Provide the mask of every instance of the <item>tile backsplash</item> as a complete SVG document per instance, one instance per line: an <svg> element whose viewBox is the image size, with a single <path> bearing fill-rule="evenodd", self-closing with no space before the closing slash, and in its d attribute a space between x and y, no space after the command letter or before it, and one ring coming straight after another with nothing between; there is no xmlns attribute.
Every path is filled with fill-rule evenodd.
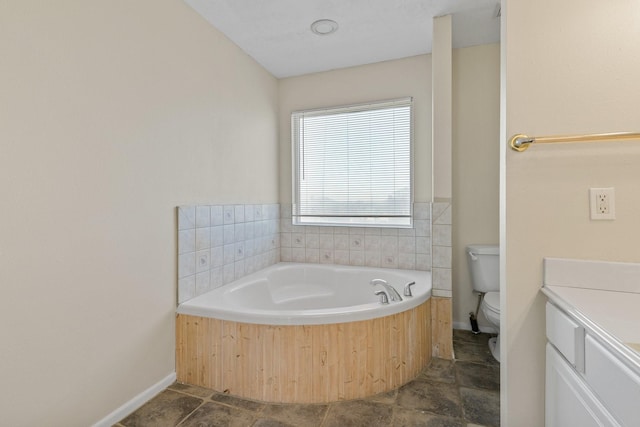
<svg viewBox="0 0 640 427"><path fill-rule="evenodd" d="M432 295L440 297L452 297L452 203L450 199L442 199L433 203L432 210L432 249L433 253L432 266Z"/></svg>
<svg viewBox="0 0 640 427"><path fill-rule="evenodd" d="M265 204L178 206L178 302L181 303L206 292L281 261L424 270L432 270L432 251L434 276L434 291L437 280L444 293L450 293L451 247L450 205L433 204L437 214L432 222L432 203L414 203L414 228L293 226L291 216L291 205Z"/></svg>
<svg viewBox="0 0 640 427"><path fill-rule="evenodd" d="M414 228L342 227L320 226L297 226L292 224L290 205L282 205L280 224L280 261L287 261L313 263L339 264L355 266L425 270L431 270L431 203L414 203Z"/></svg>
<svg viewBox="0 0 640 427"><path fill-rule="evenodd" d="M244 205L212 205L178 206L178 302L180 303L280 261L279 224L280 211L279 204L248 204Z"/></svg>

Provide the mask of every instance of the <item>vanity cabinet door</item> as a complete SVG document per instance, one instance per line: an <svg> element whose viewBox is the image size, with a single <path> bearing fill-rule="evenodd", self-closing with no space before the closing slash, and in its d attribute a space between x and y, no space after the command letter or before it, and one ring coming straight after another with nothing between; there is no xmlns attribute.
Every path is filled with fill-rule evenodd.
<svg viewBox="0 0 640 427"><path fill-rule="evenodd" d="M623 426L635 427L640 426L640 378L607 349L589 335L587 335L585 343L585 377L590 387L608 409L613 413Z"/></svg>
<svg viewBox="0 0 640 427"><path fill-rule="evenodd" d="M545 427L565 427L569 426L592 427L615 427L620 426L607 412L575 371L552 345L546 344L546 366Z"/></svg>

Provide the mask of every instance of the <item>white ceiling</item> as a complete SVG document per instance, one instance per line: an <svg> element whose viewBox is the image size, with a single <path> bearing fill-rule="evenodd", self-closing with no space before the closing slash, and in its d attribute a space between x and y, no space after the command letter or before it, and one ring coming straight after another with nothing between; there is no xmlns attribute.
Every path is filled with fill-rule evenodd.
<svg viewBox="0 0 640 427"><path fill-rule="evenodd" d="M496 16L499 0L184 0L208 21L276 77L281 78L413 56L432 52L432 17L451 14L453 24L453 46L459 47L498 42L500 34L499 20ZM310 29L311 23L319 19L331 19L339 23L339 29L331 35L321 36L312 33Z"/></svg>

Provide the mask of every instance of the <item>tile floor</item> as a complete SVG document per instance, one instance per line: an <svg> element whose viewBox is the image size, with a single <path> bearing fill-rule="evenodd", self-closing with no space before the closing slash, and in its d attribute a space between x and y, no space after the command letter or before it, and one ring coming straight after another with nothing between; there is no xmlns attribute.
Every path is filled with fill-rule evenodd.
<svg viewBox="0 0 640 427"><path fill-rule="evenodd" d="M330 427L365 426L488 427L499 426L499 369L499 365L492 357L487 346L488 334L474 335L468 331L454 330L454 340L455 362L436 359L414 380L396 390L366 399L322 404L270 404L241 399L207 389L175 383L136 411L118 423L117 427L151 426L156 427L172 426L189 427L219 426L242 427L305 427L309 426Z"/></svg>

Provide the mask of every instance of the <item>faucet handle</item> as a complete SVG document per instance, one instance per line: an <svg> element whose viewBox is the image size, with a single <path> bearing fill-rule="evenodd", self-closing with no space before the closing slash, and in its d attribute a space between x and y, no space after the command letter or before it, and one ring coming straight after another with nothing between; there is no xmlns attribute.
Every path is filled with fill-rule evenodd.
<svg viewBox="0 0 640 427"><path fill-rule="evenodd" d="M389 298L387 292L384 290L379 290L374 292L375 295L379 295L380 297L380 304L388 304L389 302Z"/></svg>
<svg viewBox="0 0 640 427"><path fill-rule="evenodd" d="M407 283L404 287L404 296L409 296L409 297L413 296L411 290L411 286L415 285L415 281L414 281Z"/></svg>
<svg viewBox="0 0 640 427"><path fill-rule="evenodd" d="M370 282L371 285L374 286L378 284L380 284L385 285L389 283L386 280L382 279L372 279Z"/></svg>

